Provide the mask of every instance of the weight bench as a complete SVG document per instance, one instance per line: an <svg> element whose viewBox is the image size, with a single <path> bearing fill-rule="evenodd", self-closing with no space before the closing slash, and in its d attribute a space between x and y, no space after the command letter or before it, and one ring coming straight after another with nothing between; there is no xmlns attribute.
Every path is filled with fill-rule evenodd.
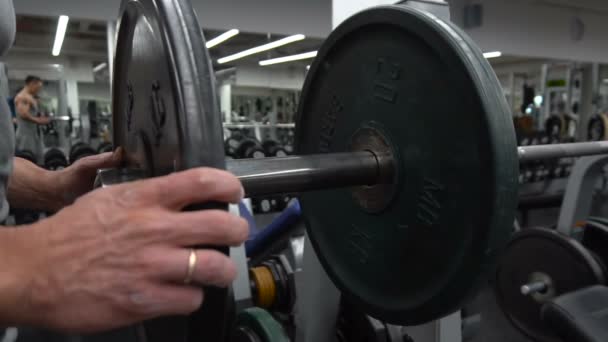
<svg viewBox="0 0 608 342"><path fill-rule="evenodd" d="M554 298L543 306L541 313L542 320L564 341L571 342L603 342L608 341L608 287L597 285L589 287Z"/></svg>

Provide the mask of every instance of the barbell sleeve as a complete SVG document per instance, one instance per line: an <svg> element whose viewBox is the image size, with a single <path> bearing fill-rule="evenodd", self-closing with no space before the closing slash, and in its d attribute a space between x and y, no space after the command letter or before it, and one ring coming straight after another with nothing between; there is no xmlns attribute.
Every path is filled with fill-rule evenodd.
<svg viewBox="0 0 608 342"><path fill-rule="evenodd" d="M381 168L387 168L392 161L387 158L380 158L370 151L339 153L253 159L227 159L227 170L236 175L242 181L247 197L283 193L293 193L324 189L377 184L385 182L391 182L392 178L382 177L383 173Z"/></svg>

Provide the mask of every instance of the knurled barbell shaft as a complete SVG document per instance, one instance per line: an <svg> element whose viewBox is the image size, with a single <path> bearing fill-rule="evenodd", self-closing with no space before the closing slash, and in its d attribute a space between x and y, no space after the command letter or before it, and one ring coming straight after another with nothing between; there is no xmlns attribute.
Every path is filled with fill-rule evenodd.
<svg viewBox="0 0 608 342"><path fill-rule="evenodd" d="M238 177L242 182L248 197L284 193L293 193L334 188L391 183L393 181L392 172L384 171L393 168L392 159L386 156L379 156L367 151L351 152L268 158L231 160L227 160L227 169ZM524 162L591 155L608 154L608 140L599 142L590 142L559 144L541 145L518 147L518 155L520 162Z"/></svg>

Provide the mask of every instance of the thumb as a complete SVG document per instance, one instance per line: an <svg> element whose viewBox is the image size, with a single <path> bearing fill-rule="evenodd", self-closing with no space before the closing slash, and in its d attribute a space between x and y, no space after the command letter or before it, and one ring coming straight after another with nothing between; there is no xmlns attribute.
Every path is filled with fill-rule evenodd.
<svg viewBox="0 0 608 342"><path fill-rule="evenodd" d="M77 163L81 167L88 170L94 170L108 168L114 168L119 167L122 162L124 153L120 146L116 151L103 153L97 155L84 158L80 159Z"/></svg>

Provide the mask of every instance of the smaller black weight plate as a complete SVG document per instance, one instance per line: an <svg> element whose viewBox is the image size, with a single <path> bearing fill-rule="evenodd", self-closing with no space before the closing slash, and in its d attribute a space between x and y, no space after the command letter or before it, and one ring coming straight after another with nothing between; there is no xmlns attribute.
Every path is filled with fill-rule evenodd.
<svg viewBox="0 0 608 342"><path fill-rule="evenodd" d="M25 159L35 164L37 164L37 160L33 152L29 150L17 150L15 153L15 157L19 157L20 158Z"/></svg>
<svg viewBox="0 0 608 342"><path fill-rule="evenodd" d="M97 150L98 153L112 152L113 148L112 144L108 142L103 142L105 143L100 144Z"/></svg>
<svg viewBox="0 0 608 342"><path fill-rule="evenodd" d="M235 333L233 337L233 341L241 342L245 341L249 342L253 341L268 342L289 342L289 339L284 329L281 325L270 313L263 309L255 307L252 307L244 310L237 315ZM255 338L251 341L252 334ZM249 339L243 339L246 337Z"/></svg>
<svg viewBox="0 0 608 342"><path fill-rule="evenodd" d="M236 151L236 155L240 158L265 158L266 154L260 142L254 139L249 138L244 140L240 142Z"/></svg>
<svg viewBox="0 0 608 342"><path fill-rule="evenodd" d="M345 152L360 149L393 154L396 178L393 183L353 189L331 189L300 194L300 202L311 243L329 276L346 297L371 316L386 322L401 325L416 325L445 316L459 309L485 281L499 253L511 234L517 197L517 157L512 115L495 74L480 50L467 35L454 25L408 6L381 6L358 13L341 24L324 42L308 73L302 93L296 121L296 150L298 154ZM458 115L454 115L454 103L458 103ZM380 188L382 193L370 191Z"/></svg>
<svg viewBox="0 0 608 342"><path fill-rule="evenodd" d="M53 170L57 170L62 169L68 166L68 162L66 157L61 150L54 148L47 151L44 156L44 165L46 169Z"/></svg>
<svg viewBox="0 0 608 342"><path fill-rule="evenodd" d="M282 147L278 141L272 140L267 140L262 143L262 146L266 154L266 156L271 157L284 157L288 154L286 150Z"/></svg>
<svg viewBox="0 0 608 342"><path fill-rule="evenodd" d="M542 306L547 300L584 287L604 283L605 275L602 266L588 250L580 243L553 230L541 228L528 228L515 234L500 259L497 268L494 288L499 305L507 317L521 332L539 342L562 342L542 321L540 314ZM545 292L526 296L521 293L521 286L542 279L547 280L549 287Z"/></svg>
<svg viewBox="0 0 608 342"><path fill-rule="evenodd" d="M70 160L74 160L74 157L73 157L76 150L87 145L83 142L77 142L70 147L69 153L68 155Z"/></svg>
<svg viewBox="0 0 608 342"><path fill-rule="evenodd" d="M556 115L551 115L545 122L545 133L548 135L556 135L560 136L563 135L563 132L565 128L564 125L564 121L560 116Z"/></svg>
<svg viewBox="0 0 608 342"><path fill-rule="evenodd" d="M242 137L230 137L225 140L224 145L226 155L230 157L235 158L237 157L237 150L242 139Z"/></svg>
<svg viewBox="0 0 608 342"><path fill-rule="evenodd" d="M606 124L606 120L604 114L595 114L589 119L587 129L587 140L592 141L600 141L605 140L608 133L608 127Z"/></svg>
<svg viewBox="0 0 608 342"><path fill-rule="evenodd" d="M96 155L98 153L90 146L85 144L81 144L72 149L70 156L70 163L72 164L74 163L80 159L90 156Z"/></svg>

